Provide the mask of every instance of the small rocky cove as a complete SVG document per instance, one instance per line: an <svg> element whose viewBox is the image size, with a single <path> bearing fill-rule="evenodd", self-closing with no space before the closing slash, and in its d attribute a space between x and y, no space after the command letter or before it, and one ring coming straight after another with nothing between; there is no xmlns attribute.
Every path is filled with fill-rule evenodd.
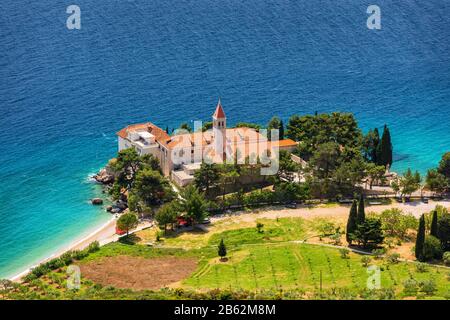
<svg viewBox="0 0 450 320"><path fill-rule="evenodd" d="M107 165L107 166L103 168L96 174L92 178L98 183L102 185L104 194L109 194L109 191L112 187L115 180L115 175L112 169ZM121 213L128 210L127 197L126 193L122 193L120 199L113 201L112 205L107 205L105 208L106 211L114 214ZM92 198L91 201L92 205L103 205L104 201L102 198Z"/></svg>

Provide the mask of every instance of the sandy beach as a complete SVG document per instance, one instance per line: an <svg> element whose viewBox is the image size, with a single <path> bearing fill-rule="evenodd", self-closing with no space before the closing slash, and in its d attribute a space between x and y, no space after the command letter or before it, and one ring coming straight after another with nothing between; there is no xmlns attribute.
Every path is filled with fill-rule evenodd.
<svg viewBox="0 0 450 320"><path fill-rule="evenodd" d="M65 252L72 250L81 250L87 247L91 243L95 241L99 242L101 246L118 240L120 236L115 233L116 218L112 217L111 219L93 232L84 238L75 240L72 244L59 250L55 253L48 257L42 260L37 264L25 270L9 279L13 281L18 281L30 271L34 267L49 260L57 257L61 255ZM139 223L141 224L132 232L135 232L151 226L150 222Z"/></svg>

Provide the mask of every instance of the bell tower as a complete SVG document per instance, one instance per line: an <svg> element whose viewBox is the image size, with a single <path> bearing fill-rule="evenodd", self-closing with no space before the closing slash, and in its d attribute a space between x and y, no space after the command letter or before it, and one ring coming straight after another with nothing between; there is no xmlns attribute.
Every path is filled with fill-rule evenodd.
<svg viewBox="0 0 450 320"><path fill-rule="evenodd" d="M222 107L221 102L219 97L218 105L217 103L216 109L212 117L213 123L213 131L215 151L216 155L221 155L222 159L225 159L226 145L226 116Z"/></svg>

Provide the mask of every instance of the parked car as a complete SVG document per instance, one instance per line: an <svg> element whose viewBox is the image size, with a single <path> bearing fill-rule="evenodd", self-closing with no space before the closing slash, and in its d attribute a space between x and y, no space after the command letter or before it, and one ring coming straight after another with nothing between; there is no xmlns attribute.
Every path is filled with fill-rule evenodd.
<svg viewBox="0 0 450 320"><path fill-rule="evenodd" d="M116 227L116 234L121 235L123 235L127 232Z"/></svg>
<svg viewBox="0 0 450 320"><path fill-rule="evenodd" d="M284 206L287 208L293 209L297 208L297 204L294 202L290 203L289 203Z"/></svg>

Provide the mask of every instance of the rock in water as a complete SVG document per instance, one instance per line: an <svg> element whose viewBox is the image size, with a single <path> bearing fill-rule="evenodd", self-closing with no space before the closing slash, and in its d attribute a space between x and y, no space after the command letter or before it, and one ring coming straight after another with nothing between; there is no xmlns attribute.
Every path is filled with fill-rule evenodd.
<svg viewBox="0 0 450 320"><path fill-rule="evenodd" d="M100 172L93 177L97 182L104 184L110 184L114 182L114 175L106 169L105 168L101 170L100 171Z"/></svg>
<svg viewBox="0 0 450 320"><path fill-rule="evenodd" d="M103 204L103 200L100 198L95 198L91 200L91 203L94 205L99 205Z"/></svg>

